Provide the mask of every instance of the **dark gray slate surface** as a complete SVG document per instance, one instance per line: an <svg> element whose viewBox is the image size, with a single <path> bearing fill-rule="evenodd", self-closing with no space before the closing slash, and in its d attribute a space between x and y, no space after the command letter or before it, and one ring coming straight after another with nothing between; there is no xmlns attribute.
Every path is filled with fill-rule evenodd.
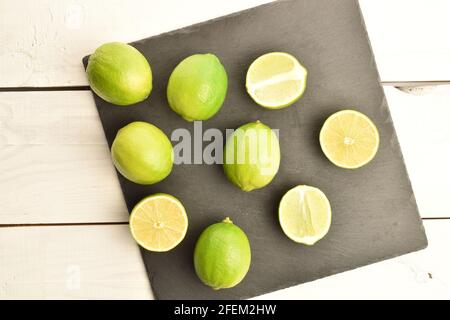
<svg viewBox="0 0 450 320"><path fill-rule="evenodd" d="M280 129L282 159L279 173L270 185L260 190L244 193L227 181L220 165L178 165L166 180L153 186L139 186L119 177L129 210L143 197L158 192L172 193L183 202L187 210L190 224L186 239L171 252L161 254L142 251L155 296L161 299L210 299L247 298L348 270L426 247L427 241L382 89L380 85L375 64L357 2L352 0L299 0L278 2L249 10L223 18L132 43L150 60L154 76L154 90L148 100L131 107L114 107L94 96L109 145L111 144L118 129L132 121L143 120L158 125L168 136L175 128L186 128L192 132L193 126L171 111L167 104L165 93L168 77L177 63L190 54L212 52L219 56L229 74L229 92L223 107L215 117L203 123L203 128L235 128L240 125L258 119L272 127ZM242 283L231 289L215 291L201 284L194 273L192 257L195 242L202 229L228 215L247 232L252 248L252 262L249 273ZM284 110L268 111L254 104L245 91L245 74L250 63L260 55L271 51L284 51L295 55L309 69L309 83L304 97L294 105ZM327 160L320 150L318 136L321 125L330 114L344 108L354 108L368 115L379 128L381 143L377 156L369 165L354 171L337 168ZM329 234L312 248L294 243L283 234L277 220L277 207L282 195L290 188L300 183L319 187L328 195L333 209L333 221Z"/></svg>

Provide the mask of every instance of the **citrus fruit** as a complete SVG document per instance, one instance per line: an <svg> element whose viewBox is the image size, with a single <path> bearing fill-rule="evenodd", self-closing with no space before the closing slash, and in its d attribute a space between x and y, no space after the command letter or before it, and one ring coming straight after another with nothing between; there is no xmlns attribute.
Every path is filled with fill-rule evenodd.
<svg viewBox="0 0 450 320"><path fill-rule="evenodd" d="M129 124L119 130L112 144L111 151L113 162L118 171L126 178L136 183L146 185L157 183L165 178L170 174L173 164L173 150L171 142L165 134L157 127L149 123L137 121Z"/></svg>
<svg viewBox="0 0 450 320"><path fill-rule="evenodd" d="M129 223L131 232L133 237L139 245L148 250L158 252L163 252L171 250L179 244L185 236L188 226L188 219L185 209L179 200L172 196L167 194L160 193L146 197L137 204L133 209L131 213Z"/></svg>
<svg viewBox="0 0 450 320"><path fill-rule="evenodd" d="M259 121L255 121L244 125L235 130L231 136L227 139L224 149L224 162L223 166L225 174L230 181L244 191L249 191L261 188L265 186L271 182L277 173L280 165L280 148L277 136L269 127Z"/></svg>
<svg viewBox="0 0 450 320"><path fill-rule="evenodd" d="M323 151L326 156L331 162L340 167L350 169L358 168L370 162L376 154L379 146L379 136L377 128L369 118L360 112L352 110L344 110L331 115L325 122L320 133L320 144Z"/></svg>
<svg viewBox="0 0 450 320"><path fill-rule="evenodd" d="M289 106L298 100L303 94L305 90L307 82L307 70L299 62L295 57L287 53L279 52L271 52L263 55L256 59L249 67L246 78L246 87L248 93L256 103L263 107L271 109L280 109Z"/></svg>
<svg viewBox="0 0 450 320"><path fill-rule="evenodd" d="M89 83L93 91L100 97L108 102L118 105L124 106L137 103L145 99L149 96L152 89L152 72L149 64L145 57L135 48L127 44L116 42L111 42L101 46L90 56L86 70Z"/></svg>
<svg viewBox="0 0 450 320"><path fill-rule="evenodd" d="M196 54L188 57L179 63L173 71L169 79L167 90L167 97L171 109L188 121L199 120L207 120L216 114L219 110L224 102L227 91L228 81L226 72L223 66L217 57L212 54Z"/></svg>
<svg viewBox="0 0 450 320"><path fill-rule="evenodd" d="M317 188L303 185L300 185L288 191L283 197L279 206L279 221L283 231L290 239L296 242L308 245L312 245L325 236L330 228L332 215L329 201L323 192Z"/></svg>
<svg viewBox="0 0 450 320"><path fill-rule="evenodd" d="M249 269L251 260L251 251L249 241L243 230L237 226L228 218L220 222L209 226L202 232L196 244L194 252L194 266L197 274L203 283L217 290L225 288L230 288L235 286L243 280Z"/></svg>

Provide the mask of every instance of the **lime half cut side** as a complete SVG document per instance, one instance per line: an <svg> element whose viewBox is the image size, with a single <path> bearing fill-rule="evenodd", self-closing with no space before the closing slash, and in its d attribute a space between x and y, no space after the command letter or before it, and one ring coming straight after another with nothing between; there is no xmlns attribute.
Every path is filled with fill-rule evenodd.
<svg viewBox="0 0 450 320"><path fill-rule="evenodd" d="M331 115L325 122L320 133L320 145L326 157L334 164L342 168L351 169L359 168L369 163L375 156L379 147L379 134L376 126L366 115L354 110L342 110Z"/></svg>
<svg viewBox="0 0 450 320"><path fill-rule="evenodd" d="M263 55L256 59L249 67L246 78L246 87L248 93L256 103L263 107L271 109L280 109L289 106L298 100L303 94L305 90L307 81L307 71L294 56L283 52L271 52Z"/></svg>
<svg viewBox="0 0 450 320"><path fill-rule="evenodd" d="M149 251L160 252L169 251L178 245L184 238L186 234L188 226L188 219L185 209L179 200L170 195L161 193L146 197L137 204L133 209L130 216L130 227L132 235L138 244Z"/></svg>
<svg viewBox="0 0 450 320"><path fill-rule="evenodd" d="M307 245L312 245L324 237L328 232L331 224L332 216L330 204L325 194L319 189L314 187L304 185L300 185L288 191L283 197L279 206L279 222L284 233L293 241Z"/></svg>

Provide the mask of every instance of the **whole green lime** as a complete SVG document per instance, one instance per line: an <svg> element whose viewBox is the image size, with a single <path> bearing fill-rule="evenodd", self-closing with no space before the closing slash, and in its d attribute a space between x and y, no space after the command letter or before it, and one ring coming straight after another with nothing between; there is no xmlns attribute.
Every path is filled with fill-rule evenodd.
<svg viewBox="0 0 450 320"><path fill-rule="evenodd" d="M114 140L111 148L112 158L115 166L120 173L126 178L136 183L146 185L157 183L165 178L170 174L173 164L173 150L171 142L165 134L157 127L149 123L136 121L129 124L119 130Z"/></svg>
<svg viewBox="0 0 450 320"><path fill-rule="evenodd" d="M271 128L260 122L256 121L244 125L235 130L232 135L228 138L224 148L224 155L223 166L225 174L230 181L244 191L249 191L261 188L269 184L273 179L278 171L280 163L280 148L277 136Z"/></svg>
<svg viewBox="0 0 450 320"><path fill-rule="evenodd" d="M93 91L100 97L108 102L118 105L124 106L134 104L144 100L150 95L152 88L152 72L149 64L145 57L135 48L127 44L116 42L101 45L89 58L88 65L86 70L89 83Z"/></svg>
<svg viewBox="0 0 450 320"><path fill-rule="evenodd" d="M211 225L204 230L197 241L194 253L194 266L197 274L203 283L211 287L215 290L234 287L242 281L249 270L251 259L251 252L249 240L243 230L232 223L231 219L227 218L221 222Z"/></svg>
<svg viewBox="0 0 450 320"><path fill-rule="evenodd" d="M188 57L179 63L173 71L169 79L167 90L167 96L170 108L188 121L199 120L207 120L216 114L221 107L226 97L228 82L227 74L223 66L217 57L212 54L196 54Z"/></svg>

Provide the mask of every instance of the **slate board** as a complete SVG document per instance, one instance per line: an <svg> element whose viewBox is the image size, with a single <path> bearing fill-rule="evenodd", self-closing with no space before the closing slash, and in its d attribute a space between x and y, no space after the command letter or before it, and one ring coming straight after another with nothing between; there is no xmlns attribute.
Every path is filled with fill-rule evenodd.
<svg viewBox="0 0 450 320"><path fill-rule="evenodd" d="M186 239L171 252L161 254L141 251L155 296L160 299L226 299L247 298L309 281L424 248L427 241L386 102L357 1L351 0L298 0L272 3L204 23L132 43L151 62L154 78L154 89L148 100L131 107L119 107L108 104L93 94L109 145L121 127L133 121L142 120L155 124L168 135L176 128L186 128L193 133L193 123L188 123L169 109L165 95L168 78L174 67L189 54L213 52L220 58L229 75L229 88L227 98L220 112L210 120L203 122L203 129L218 128L223 131L257 119L280 131L282 158L279 173L270 185L260 190L244 193L227 181L220 165L176 165L167 180L151 186L138 186L118 175L129 211L142 197L159 192L169 193L179 198L187 209L190 224ZM215 291L203 285L196 276L193 266L193 249L198 236L205 227L224 218L229 215L248 235L252 250L252 262L249 272L243 282L234 288ZM302 99L287 109L271 111L257 106L245 92L245 74L250 63L261 54L273 51L284 51L296 55L309 71L308 87ZM378 155L369 165L357 170L346 170L335 167L325 158L319 146L318 135L322 124L329 115L343 108L354 108L368 115L379 128L381 141ZM278 203L285 191L299 184L317 186L327 194L332 205L333 221L329 234L314 246L308 247L294 243L283 234L277 219Z"/></svg>

